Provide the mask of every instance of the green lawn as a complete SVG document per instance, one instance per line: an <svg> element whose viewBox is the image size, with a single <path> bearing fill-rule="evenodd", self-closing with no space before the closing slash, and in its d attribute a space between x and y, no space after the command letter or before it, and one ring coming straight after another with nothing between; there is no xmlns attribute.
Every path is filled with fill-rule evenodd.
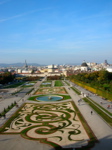
<svg viewBox="0 0 112 150"><path fill-rule="evenodd" d="M112 114L91 99L89 98L83 98L84 101L87 102L110 126L112 126L112 118L111 118L106 113L107 113L112 116ZM77 94L80 95L80 91L78 89L75 88L72 88ZM102 110L104 110L106 113L104 113ZM98 108L97 106L99 106L101 109ZM93 103L91 101L93 101ZM95 103L93 104L93 103ZM96 105L98 105L96 106ZM103 109L101 110L101 109ZM90 100L89 100L90 99ZM91 100L91 101L90 100ZM96 105L95 104L96 104Z"/></svg>
<svg viewBox="0 0 112 150"><path fill-rule="evenodd" d="M4 87L7 88L15 88L25 83L26 82L20 82L18 83L6 86Z"/></svg>
<svg viewBox="0 0 112 150"><path fill-rule="evenodd" d="M70 85L67 81L64 81L69 87Z"/></svg>
<svg viewBox="0 0 112 150"><path fill-rule="evenodd" d="M63 84L60 80L56 80L55 82L55 86L63 86Z"/></svg>
<svg viewBox="0 0 112 150"><path fill-rule="evenodd" d="M85 129L90 139L89 144L85 147L84 147L77 149L76 147L76 150L88 150L89 148L94 146L97 141L98 143L98 141L95 135L91 129L86 121L81 113L78 108L75 104L76 103L73 103L76 113L80 119L81 123L82 121L83 126Z"/></svg>
<svg viewBox="0 0 112 150"><path fill-rule="evenodd" d="M77 89L75 87L71 87L73 91L74 90L78 95L81 95L81 92Z"/></svg>

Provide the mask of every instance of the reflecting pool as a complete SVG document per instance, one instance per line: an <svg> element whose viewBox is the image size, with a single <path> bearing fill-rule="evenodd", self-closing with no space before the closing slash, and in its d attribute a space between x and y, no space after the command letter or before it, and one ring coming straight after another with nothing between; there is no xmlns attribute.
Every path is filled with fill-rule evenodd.
<svg viewBox="0 0 112 150"><path fill-rule="evenodd" d="M46 96L41 96L37 98L36 99L36 100L43 101L57 101L63 99L63 97L62 96L52 95L48 95Z"/></svg>

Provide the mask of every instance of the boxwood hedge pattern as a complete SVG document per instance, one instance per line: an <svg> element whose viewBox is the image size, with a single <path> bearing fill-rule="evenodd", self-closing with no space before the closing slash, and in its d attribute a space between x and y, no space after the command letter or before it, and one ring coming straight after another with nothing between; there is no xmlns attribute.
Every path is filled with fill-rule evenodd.
<svg viewBox="0 0 112 150"><path fill-rule="evenodd" d="M68 102L55 103L51 104L36 104L28 103L23 106L15 115L15 118L13 115L13 119L10 119L8 124L3 128L1 132L4 134L20 134L25 138L33 140L37 140L44 143L49 144L52 146L55 145L53 146L68 148L68 144L71 147L75 147L80 145L88 145L88 141L89 139L77 115L72 102L68 100Z"/></svg>

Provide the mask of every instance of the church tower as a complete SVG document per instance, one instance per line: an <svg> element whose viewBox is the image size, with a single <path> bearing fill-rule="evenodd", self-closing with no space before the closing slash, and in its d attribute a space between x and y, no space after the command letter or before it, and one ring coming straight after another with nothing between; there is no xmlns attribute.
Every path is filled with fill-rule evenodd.
<svg viewBox="0 0 112 150"><path fill-rule="evenodd" d="M28 66L26 61L25 59L25 64L23 68L26 70L28 69Z"/></svg>

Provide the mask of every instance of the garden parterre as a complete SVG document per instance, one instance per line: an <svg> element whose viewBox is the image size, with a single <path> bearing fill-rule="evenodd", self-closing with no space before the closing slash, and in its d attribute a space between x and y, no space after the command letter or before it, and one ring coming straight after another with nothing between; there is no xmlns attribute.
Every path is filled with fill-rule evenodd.
<svg viewBox="0 0 112 150"><path fill-rule="evenodd" d="M67 101L69 102L64 102L49 104L40 104L26 103L15 115L12 119L10 117L10 119L6 126L4 126L1 132L4 134L20 134L25 138L33 140L43 141L45 143L50 142L52 146L53 144L58 145L65 148L70 147L80 147L88 144L88 142L89 138L84 129L77 115L73 105L72 101Z"/></svg>
<svg viewBox="0 0 112 150"><path fill-rule="evenodd" d="M66 94L67 93L65 89L66 88L60 87L46 87L48 88L45 87L43 88L39 88L34 94L34 95L41 94L50 94L48 93L57 94Z"/></svg>

